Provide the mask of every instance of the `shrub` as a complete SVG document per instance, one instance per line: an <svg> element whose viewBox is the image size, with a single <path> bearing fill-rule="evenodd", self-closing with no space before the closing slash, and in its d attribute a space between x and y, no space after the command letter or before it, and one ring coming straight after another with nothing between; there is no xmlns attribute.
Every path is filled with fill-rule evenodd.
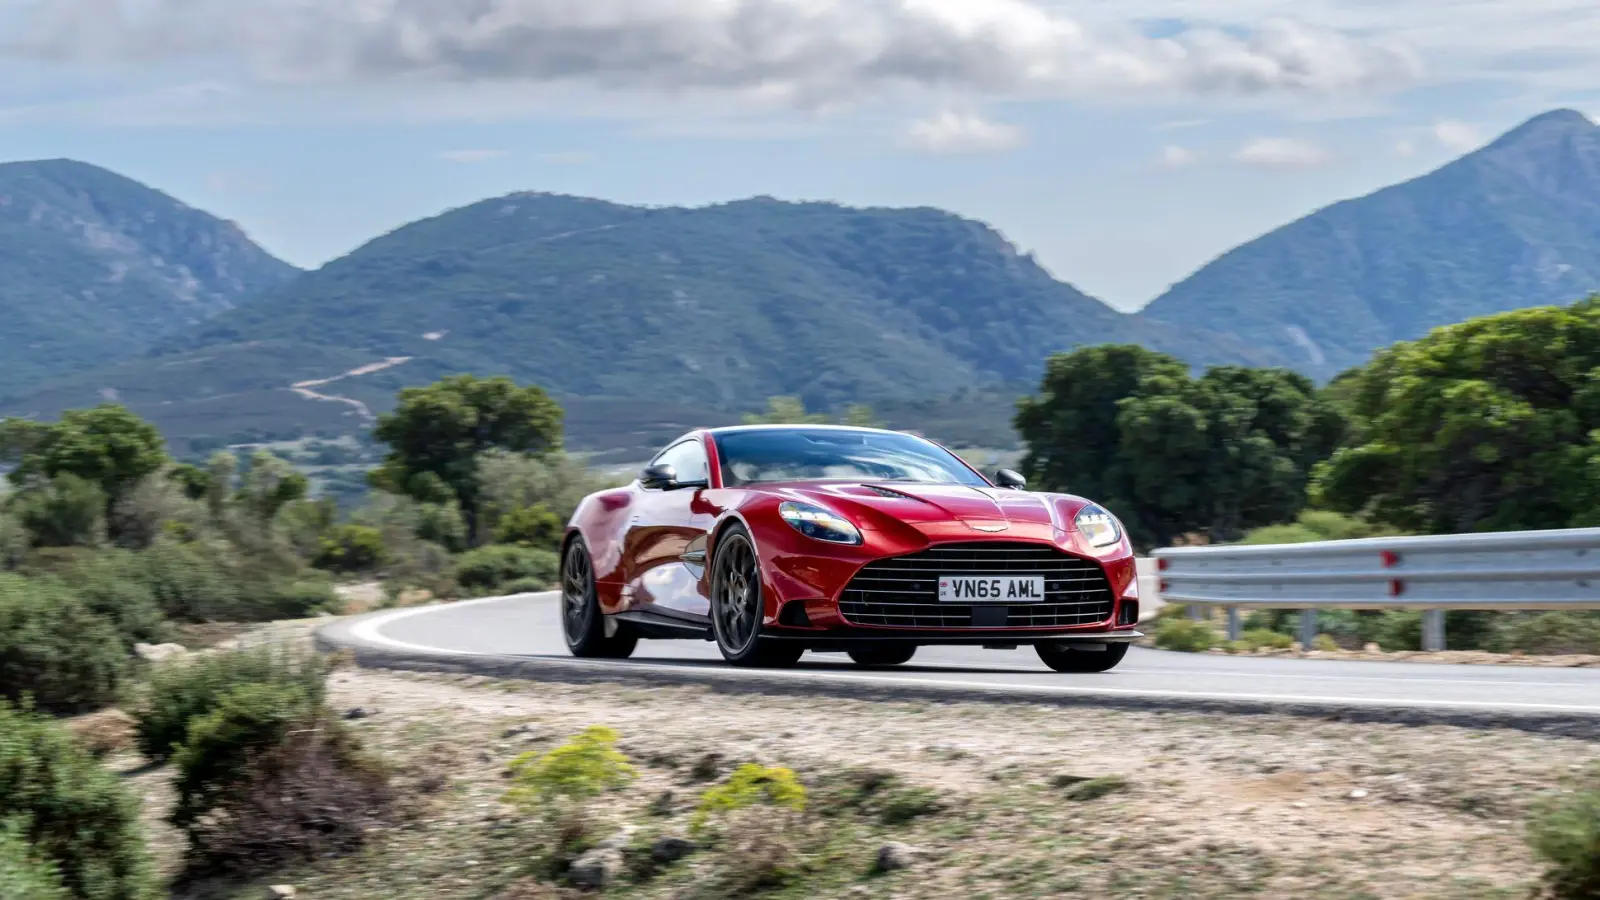
<svg viewBox="0 0 1600 900"><path fill-rule="evenodd" d="M272 870L286 862L306 861L331 853L349 853L361 847L369 830L386 822L394 798L385 769L365 757L349 731L328 717L324 708L305 720L292 723L287 733L274 745L247 750L237 761L230 783L211 796L215 805L185 828L190 842L188 862L192 874L254 875Z"/></svg>
<svg viewBox="0 0 1600 900"><path fill-rule="evenodd" d="M635 777L636 771L625 755L615 748L617 732L602 726L592 726L570 741L543 754L532 752L521 755L512 761L509 768L512 784L506 795L507 801L520 806L554 811L566 804L591 798L626 785Z"/></svg>
<svg viewBox="0 0 1600 900"><path fill-rule="evenodd" d="M166 760L185 739L190 721L210 714L220 705L222 697L237 687L248 685L291 686L301 691L310 703L320 705L325 697L326 662L322 658L266 648L180 659L155 667L143 694L135 700L131 710L136 719L139 751L152 760Z"/></svg>
<svg viewBox="0 0 1600 900"><path fill-rule="evenodd" d="M68 900L68 896L54 867L36 857L23 834L19 823L0 826L0 896L9 900Z"/></svg>
<svg viewBox="0 0 1600 900"><path fill-rule="evenodd" d="M62 714L92 710L110 703L115 697L128 666L127 650L109 621L92 613L70 590L51 579L27 579L13 575L0 575L0 697L15 700L27 694L42 710Z"/></svg>
<svg viewBox="0 0 1600 900"><path fill-rule="evenodd" d="M46 546L86 546L100 543L105 537L106 496L96 484L68 473L62 473L53 479L32 485L15 499L15 509L35 544Z"/></svg>
<svg viewBox="0 0 1600 900"><path fill-rule="evenodd" d="M200 622L224 619L237 607L238 598L228 574L218 561L203 553L193 545L162 540L140 554L144 581L167 616L180 621Z"/></svg>
<svg viewBox="0 0 1600 900"><path fill-rule="evenodd" d="M3 509L0 509L0 572L16 569L24 563L31 539L21 520Z"/></svg>
<svg viewBox="0 0 1600 900"><path fill-rule="evenodd" d="M39 861L54 866L69 895L80 900L146 900L154 897L153 880L139 825L138 803L124 791L117 777L94 762L59 725L39 715L0 703L0 816L13 822L38 854Z"/></svg>
<svg viewBox="0 0 1600 900"><path fill-rule="evenodd" d="M319 613L332 610L339 605L339 597L330 582L316 578L291 578L282 577L271 579L249 590L253 601L238 611L245 619L255 621L308 618Z"/></svg>
<svg viewBox="0 0 1600 900"><path fill-rule="evenodd" d="M479 548L462 555L457 562L456 579L462 588L479 593L494 593L508 583L532 579L551 586L559 577L559 557L553 551L500 545Z"/></svg>
<svg viewBox="0 0 1600 900"><path fill-rule="evenodd" d="M376 527L352 524L345 524L333 528L320 539L320 546L313 563L314 567L337 572L360 572L374 570L386 560L386 552L382 532Z"/></svg>
<svg viewBox="0 0 1600 900"><path fill-rule="evenodd" d="M1208 623L1175 617L1161 622L1157 628L1154 640L1157 647L1171 651L1198 653L1211 649L1217 643L1217 633Z"/></svg>
<svg viewBox="0 0 1600 900"><path fill-rule="evenodd" d="M1324 652L1332 652L1341 649L1337 641L1329 635L1325 634L1318 634L1313 641L1313 649Z"/></svg>
<svg viewBox="0 0 1600 900"><path fill-rule="evenodd" d="M1547 864L1544 880L1552 895L1560 900L1592 900L1600 895L1600 791L1590 790L1562 796L1545 804L1529 822L1529 842Z"/></svg>
<svg viewBox="0 0 1600 900"><path fill-rule="evenodd" d="M1517 613L1503 615L1496 622L1486 643L1486 648L1499 652L1521 651L1534 654L1600 654L1600 613L1590 612L1552 612L1525 614Z"/></svg>
<svg viewBox="0 0 1600 900"><path fill-rule="evenodd" d="M266 750L284 745L291 730L312 720L318 705L299 684L287 683L259 683L236 685L218 696L214 708L205 714L189 719L184 739L172 758L177 772L174 785L179 799L171 814L172 823L183 829L219 805L223 795L245 779L246 767Z"/></svg>
<svg viewBox="0 0 1600 900"><path fill-rule="evenodd" d="M1294 643L1294 639L1286 634L1265 629L1254 629L1244 631L1240 636L1239 643L1243 645L1246 652L1254 652L1260 649L1274 649L1283 650L1291 648Z"/></svg>
<svg viewBox="0 0 1600 900"><path fill-rule="evenodd" d="M778 767L764 767L750 762L739 767L726 783L710 789L703 794L691 818L690 827L692 833L702 832L711 816L735 812L761 804L799 812L805 810L806 792L790 769Z"/></svg>
<svg viewBox="0 0 1600 900"><path fill-rule="evenodd" d="M559 548L565 529L565 521L543 504L539 504L513 510L499 517L494 529L494 538L497 543L555 550Z"/></svg>
<svg viewBox="0 0 1600 900"><path fill-rule="evenodd" d="M172 629L153 593L144 582L141 562L135 554L119 550L111 550L90 555L62 569L60 577L78 596L91 611L112 621L129 651L137 643L162 644L172 637Z"/></svg>

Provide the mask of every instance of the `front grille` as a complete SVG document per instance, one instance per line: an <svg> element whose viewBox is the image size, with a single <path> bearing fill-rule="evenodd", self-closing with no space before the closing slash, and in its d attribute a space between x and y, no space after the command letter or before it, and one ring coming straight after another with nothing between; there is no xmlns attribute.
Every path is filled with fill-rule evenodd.
<svg viewBox="0 0 1600 900"><path fill-rule="evenodd" d="M986 542L940 545L906 556L875 561L863 567L840 595L840 614L854 625L918 628L1064 627L1094 625L1110 619L1115 596L1101 566L1044 544ZM938 600L939 575L1042 575L1045 579L1045 602L1005 605L945 603Z"/></svg>

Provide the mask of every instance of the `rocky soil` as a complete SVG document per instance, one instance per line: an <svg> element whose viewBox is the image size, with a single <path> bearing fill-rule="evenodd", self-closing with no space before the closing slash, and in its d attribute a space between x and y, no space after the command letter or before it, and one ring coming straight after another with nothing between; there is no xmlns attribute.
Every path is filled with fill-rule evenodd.
<svg viewBox="0 0 1600 900"><path fill-rule="evenodd" d="M346 669L335 673L331 697L365 739L394 765L408 800L408 819L357 858L330 860L261 882L195 896L260 898L272 884L317 899L533 900L572 893L571 880L599 882L604 896L655 898L783 897L1000 898L1091 896L1130 898L1526 898L1540 870L1522 835L1523 820L1540 797L1594 778L1600 744L1516 732L1338 723L1270 716L1237 717L973 704L893 703L726 695L707 689L559 685ZM639 775L630 788L594 803L589 852L562 876L546 824L502 802L507 761L526 751L545 751L595 723L615 728ZM699 796L744 761L792 767L809 789L808 813L790 820L768 814L735 818L718 847L689 840L688 817ZM165 772L133 772L153 821L168 802ZM169 835L160 849L169 867L178 852Z"/></svg>

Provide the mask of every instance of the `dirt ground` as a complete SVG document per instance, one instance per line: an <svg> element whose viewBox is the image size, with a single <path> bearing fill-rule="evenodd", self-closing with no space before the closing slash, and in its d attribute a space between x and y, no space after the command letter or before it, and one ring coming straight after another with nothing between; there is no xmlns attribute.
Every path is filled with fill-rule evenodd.
<svg viewBox="0 0 1600 900"><path fill-rule="evenodd" d="M362 710L350 724L397 769L413 809L404 825L380 835L366 852L210 896L259 899L266 884L292 883L299 898L362 900L373 898L525 900L560 896L540 859L548 838L530 815L501 803L506 763L521 752L549 749L592 724L611 726L640 773L634 784L595 807L605 832L635 827L634 844L685 832L688 813L699 794L743 761L792 767L811 792L811 818L777 828L769 822L745 826L793 852L790 877L763 892L792 898L1018 898L1072 896L1134 898L1507 898L1528 896L1540 870L1523 837L1523 819L1538 798L1593 778L1600 744L1516 732L1324 722L1289 717L1200 715L964 703L895 703L719 694L699 687L573 686L347 669L334 674L330 694L339 711ZM652 898L733 897L756 890L729 880L738 860L727 851L696 853L647 880L620 879L605 896ZM919 801L905 821L871 813L825 816L851 770L881 772ZM165 772L133 773L153 825L169 802ZM891 841L915 847L908 869L875 874L879 849ZM169 871L177 861L178 843L165 831L157 846ZM1105 796L1084 797L1082 779L1104 777Z"/></svg>

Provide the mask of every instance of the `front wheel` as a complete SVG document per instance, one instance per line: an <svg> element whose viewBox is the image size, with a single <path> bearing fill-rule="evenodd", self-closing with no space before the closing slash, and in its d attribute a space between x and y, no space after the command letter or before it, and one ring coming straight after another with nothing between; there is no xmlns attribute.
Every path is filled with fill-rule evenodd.
<svg viewBox="0 0 1600 900"><path fill-rule="evenodd" d="M636 648L637 637L621 625L611 636L606 634L607 623L599 607L592 562L585 543L580 537L568 544L562 560L562 604L564 637L572 655L579 658L614 659L627 659Z"/></svg>
<svg viewBox="0 0 1600 900"><path fill-rule="evenodd" d="M778 641L762 636L764 603L760 565L754 544L742 526L732 526L718 541L712 565L711 614L714 635L719 651L730 664L743 667L785 667L795 665L805 648L797 642Z"/></svg>
<svg viewBox="0 0 1600 900"><path fill-rule="evenodd" d="M891 645L863 647L848 651L848 655L858 665L869 667L885 667L901 665L909 661L915 654L918 648L914 645Z"/></svg>
<svg viewBox="0 0 1600 900"><path fill-rule="evenodd" d="M1091 649L1080 646L1075 647L1070 641L1036 644L1036 650L1041 660L1054 671L1065 673L1100 673L1108 671L1117 666L1127 654L1129 645L1125 643L1102 644Z"/></svg>

